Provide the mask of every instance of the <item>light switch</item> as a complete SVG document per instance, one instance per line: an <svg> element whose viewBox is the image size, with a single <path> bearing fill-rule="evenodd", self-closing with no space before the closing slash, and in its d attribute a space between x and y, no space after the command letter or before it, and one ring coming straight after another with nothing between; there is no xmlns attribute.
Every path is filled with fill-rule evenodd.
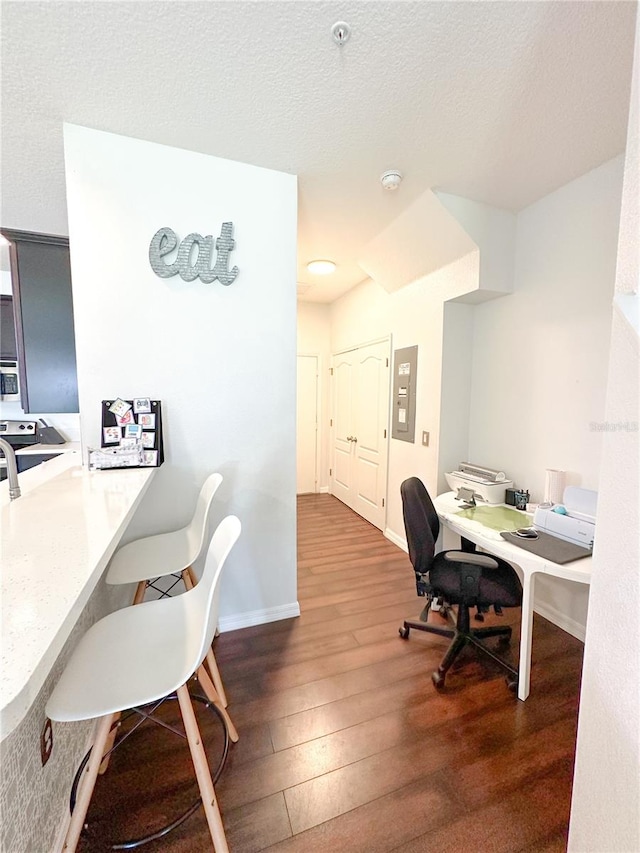
<svg viewBox="0 0 640 853"><path fill-rule="evenodd" d="M429 432L427 431L423 431L422 434L422 445L426 447L430 446L429 445Z"/></svg>

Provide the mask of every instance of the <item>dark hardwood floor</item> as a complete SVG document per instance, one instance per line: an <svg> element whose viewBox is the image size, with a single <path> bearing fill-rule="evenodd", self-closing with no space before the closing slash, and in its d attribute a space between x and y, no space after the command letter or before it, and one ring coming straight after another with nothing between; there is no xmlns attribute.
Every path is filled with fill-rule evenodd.
<svg viewBox="0 0 640 853"><path fill-rule="evenodd" d="M531 698L522 704L508 690L500 669L466 649L448 676L446 690L438 694L429 679L449 641L413 631L407 642L398 637L398 625L421 610L408 557L373 527L328 494L299 497L298 549L300 618L223 634L216 640L216 655L229 697L229 710L240 733L217 787L231 853L371 853L473 850L482 853L557 853L566 849L583 644L540 617L535 615ZM153 726L133 736L98 783L88 818L90 828L79 849L85 852L108 849L107 842L144 832L179 813L179 808L196 797L187 747L180 739ZM198 853L212 848L201 808L171 834L142 848L149 853ZM221 747L220 726L209 710L199 708L203 734L214 764ZM515 628L511 656L516 660L519 611L505 614ZM175 715L175 703L168 704L167 715Z"/></svg>

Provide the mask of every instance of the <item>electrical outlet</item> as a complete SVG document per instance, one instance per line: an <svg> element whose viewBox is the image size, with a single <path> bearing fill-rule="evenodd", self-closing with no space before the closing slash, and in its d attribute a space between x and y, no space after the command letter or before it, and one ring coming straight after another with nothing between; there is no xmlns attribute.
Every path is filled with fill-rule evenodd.
<svg viewBox="0 0 640 853"><path fill-rule="evenodd" d="M50 758L53 746L53 741L52 724L50 719L47 717L41 734L41 739L40 743L41 747L41 756L42 766L44 766Z"/></svg>
<svg viewBox="0 0 640 853"><path fill-rule="evenodd" d="M429 445L429 432L427 431L423 431L422 434L422 445L426 447L430 446Z"/></svg>

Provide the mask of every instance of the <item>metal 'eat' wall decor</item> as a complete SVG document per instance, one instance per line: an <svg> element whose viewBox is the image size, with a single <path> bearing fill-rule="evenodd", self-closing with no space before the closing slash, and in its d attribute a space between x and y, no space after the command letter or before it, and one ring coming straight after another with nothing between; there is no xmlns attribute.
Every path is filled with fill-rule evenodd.
<svg viewBox="0 0 640 853"><path fill-rule="evenodd" d="M149 262L155 273L162 278L169 278L178 274L187 283L199 277L203 283L211 283L216 279L223 285L228 286L235 280L239 271L236 265L229 271L229 255L236 243L232 236L233 230L233 222L224 222L221 227L220 236L214 241L217 252L215 266L211 266L214 239L212 235L203 236L197 233L190 233L178 244L178 239L174 231L167 227L160 228L154 235L149 246ZM165 263L163 259L178 246L176 260L172 263ZM193 246L197 246L197 254L194 262L191 261Z"/></svg>

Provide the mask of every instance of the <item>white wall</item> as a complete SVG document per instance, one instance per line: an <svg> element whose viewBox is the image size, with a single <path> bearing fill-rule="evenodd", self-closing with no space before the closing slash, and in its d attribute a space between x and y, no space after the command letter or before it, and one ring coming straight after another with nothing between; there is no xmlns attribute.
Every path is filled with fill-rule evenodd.
<svg viewBox="0 0 640 853"><path fill-rule="evenodd" d="M478 253L474 251L455 262L391 294L372 280L364 282L331 305L331 351L335 352L388 335L392 335L392 350L418 345L418 367L416 409L416 443L410 443L391 439L389 448L386 533L396 542L405 538L400 491L400 483L409 476L420 476L431 493L437 493L439 453L457 457L466 453L467 441L466 432L443 434L440 428L444 315L444 302L476 289L478 282ZM466 424L468 420L468 387L447 398L447 416ZM422 447L420 439L423 429L430 432L430 447Z"/></svg>
<svg viewBox="0 0 640 853"><path fill-rule="evenodd" d="M464 304L477 301L481 249L391 294L370 279L331 305L331 352L391 334L393 349L418 344L418 389L415 444L391 440L389 458L387 534L397 542L404 538L399 486L405 477L418 474L435 493L446 489L442 474L466 458L505 471L521 486L530 489L533 500L542 500L546 467L568 470L568 483L598 489L602 431L592 427L603 419L623 161L618 157L532 205L517 217L513 293L481 304ZM560 579L538 578L535 609L579 637L584 638L589 589ZM430 448L420 446L421 430L430 431ZM500 256L494 253L493 268L500 268Z"/></svg>
<svg viewBox="0 0 640 853"><path fill-rule="evenodd" d="M603 448L590 612L586 637L568 849L574 853L636 853L640 848L640 540L640 453L638 425L640 418L640 344L637 332L616 308L613 317L607 398L603 421L614 428L603 432ZM640 158L640 20L636 26L636 45L627 146L616 281L616 294L626 293L634 300L637 313L640 296L640 198L639 194Z"/></svg>
<svg viewBox="0 0 640 853"><path fill-rule="evenodd" d="M521 487L528 488L534 501L542 500L546 468L567 470L567 483L598 490L602 432L592 426L603 421L607 372L623 163L621 156L576 180L525 209L517 218L514 293L475 307L472 364L472 388L468 454L473 461L505 471ZM537 581L536 609L583 638L588 598L587 587L544 577Z"/></svg>
<svg viewBox="0 0 640 853"><path fill-rule="evenodd" d="M231 511L240 516L244 530L225 573L221 598L221 629L240 626L296 614L295 470L296 306L296 177L277 172L65 124L65 152L82 438L84 446L97 444L100 436L100 400L115 397L149 396L163 401L166 459L130 529L129 537L182 526L190 517L199 487L209 472L219 470L226 478L216 498L218 518ZM170 226L180 239L193 231L218 236L222 221L233 221L236 246L229 262L241 270L231 286L157 278L148 262L149 240L160 227Z"/></svg>
<svg viewBox="0 0 640 853"><path fill-rule="evenodd" d="M320 404L318 438L319 444L318 491L326 492L328 488L329 452L329 430L328 426L330 414L329 392L330 388L329 374L330 364L330 310L328 305L308 302L299 302L297 309L297 352L301 355L319 355L319 388Z"/></svg>
<svg viewBox="0 0 640 853"><path fill-rule="evenodd" d="M444 304L444 326L442 346L441 409L439 432L441 437L438 467L438 477L437 494L450 490L443 473L459 469L460 462L469 461L469 427L471 396L473 331L475 310L473 305L449 301Z"/></svg>

